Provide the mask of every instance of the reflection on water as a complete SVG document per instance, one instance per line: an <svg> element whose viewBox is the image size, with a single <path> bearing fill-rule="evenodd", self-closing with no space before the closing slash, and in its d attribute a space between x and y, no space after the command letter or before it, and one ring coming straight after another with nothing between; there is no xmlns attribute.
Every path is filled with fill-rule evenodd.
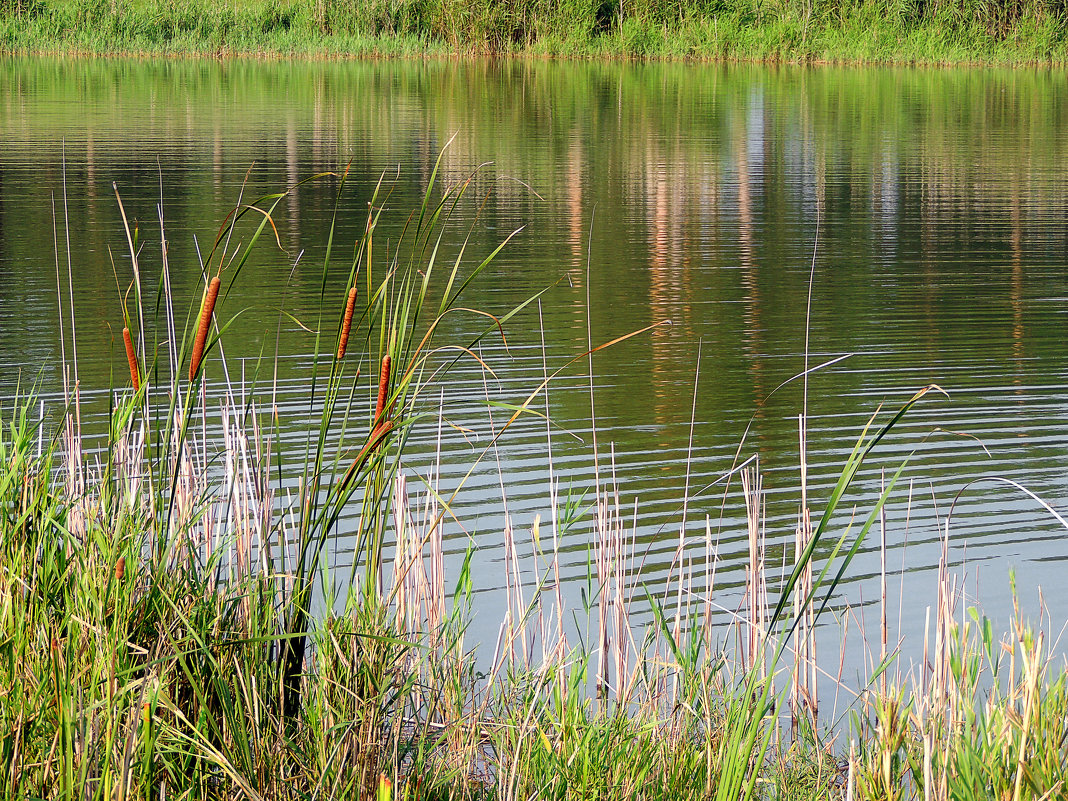
<svg viewBox="0 0 1068 801"><path fill-rule="evenodd" d="M158 203L162 197L178 306L199 295L198 256L233 203L351 164L349 190L340 207L342 250L355 242L373 185L381 176L391 191L387 225L400 227L421 196L442 146L445 181L464 180L480 166L453 226L453 248L472 228L471 259L523 227L468 302L499 313L551 284L541 304L509 325L508 348L489 346L501 399L521 400L542 378L541 321L550 365L560 365L595 343L662 321L671 322L593 357L598 442L605 465L611 453L624 498L638 501L645 579L663 577L674 554L684 487L691 487L687 525L703 532L706 516L720 537L722 603L731 608L745 552L742 498L710 484L739 460L758 453L767 478L770 564L782 566L798 509L798 415L802 406L801 382L777 388L802 370L809 274L815 258L810 338L811 364L853 355L811 379L809 393L810 500L815 513L865 421L882 402L894 408L925 383L942 385L951 399L925 403L878 453L855 500L863 514L882 469L917 451L889 513L889 536L904 567L903 618L918 621L934 596L930 573L938 558L937 520L972 479L991 473L1021 481L1056 505L1066 502L1066 253L1068 249L1068 76L1058 72L801 69L729 66L514 63L289 63L7 59L0 66L0 349L6 366L1 391L9 398L20 375L54 391L59 373L54 215L70 226L82 386L102 389L121 362L114 344L119 298L111 260L123 283L130 272L111 184L116 182L144 246L146 271L159 270ZM306 322L317 308L321 259L338 181L329 177L300 185L278 217L278 246L264 246L223 311L242 314L226 337L231 355L281 354L279 376L298 404L311 341L279 308ZM1004 487L969 487L953 510L953 558L983 564L983 582L968 584L997 615L1007 612L1005 566L1016 565L1020 587L1050 582L1068 554L1062 533L1035 505ZM549 406L562 432L552 442L564 484L580 491L592 481L589 392L584 359L552 385ZM545 429L532 419L505 437L500 459L517 528L546 513ZM501 504L496 465L472 475L460 508L485 564L498 559ZM449 389L447 415L486 439L483 379L473 371ZM858 607L875 596L859 578L878 571L877 551L865 548L846 594ZM585 530L579 525L565 539L570 577L585 576ZM459 476L473 452L463 438L445 448L445 475ZM452 335L468 334L455 317Z"/></svg>

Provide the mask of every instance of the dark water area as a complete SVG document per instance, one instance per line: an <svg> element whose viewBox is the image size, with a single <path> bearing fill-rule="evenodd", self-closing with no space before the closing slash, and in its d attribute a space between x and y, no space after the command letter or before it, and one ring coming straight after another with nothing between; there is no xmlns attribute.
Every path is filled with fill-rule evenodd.
<svg viewBox="0 0 1068 801"><path fill-rule="evenodd" d="M198 259L235 203L349 167L348 188L339 205L337 251L349 253L363 230L370 195L380 179L390 192L379 242L394 240L422 196L440 152L443 182L472 181L449 227L447 256L470 234L465 270L521 228L466 298L466 305L500 315L543 289L541 297L482 348L495 377L464 360L442 395L449 432L440 453L442 485L454 487L509 414L485 401L522 402L552 370L563 368L548 390L553 468L563 491L581 495L594 481L593 417L601 478L615 474L624 507L637 506L636 541L643 581L653 590L665 581L685 531L684 551L702 577L706 524L718 543L717 596L727 615L737 608L748 555L741 489L719 479L736 464L755 456L764 475L771 588L791 559L800 495L798 416L802 411L806 325L810 367L840 360L810 376L807 395L809 503L816 517L866 421L882 407L881 421L925 385L938 385L879 446L849 495L831 533L867 517L882 480L913 454L886 508L891 620L918 647L948 520L951 565L964 582L964 606L978 604L1004 627L1011 609L1010 570L1026 608L1035 611L1039 585L1055 634L1068 613L1063 585L1068 531L1033 499L1000 479L1017 482L1062 512L1068 509L1068 75L1057 71L870 69L650 64L47 60L0 60L0 398L8 405L21 381L55 398L62 381L55 245L65 275L69 231L80 378L90 416L104 412L107 387L124 382L120 294L132 272L113 183L138 231L146 284L159 280L161 200L179 323L202 287ZM221 306L225 318L240 313L224 340L233 367L262 354L276 373L293 442L307 418L310 334L320 297L321 265L339 181L329 176L302 184L278 207L276 243L264 241ZM474 544L475 583L490 613L500 580L504 508L524 549L536 516L550 519L546 422L522 417L460 488L448 549L453 564ZM832 612L855 632L877 620L878 525L851 567ZM565 582L576 606L586 579L589 514L562 537ZM413 438L412 473L425 473L437 458L437 426ZM465 342L485 328L485 317L449 317L447 336ZM598 344L661 323L592 357L593 415L588 371L587 338ZM343 293L348 262L328 278L328 293ZM493 640L497 618L489 613L481 639ZM334 558L345 563L343 535Z"/></svg>

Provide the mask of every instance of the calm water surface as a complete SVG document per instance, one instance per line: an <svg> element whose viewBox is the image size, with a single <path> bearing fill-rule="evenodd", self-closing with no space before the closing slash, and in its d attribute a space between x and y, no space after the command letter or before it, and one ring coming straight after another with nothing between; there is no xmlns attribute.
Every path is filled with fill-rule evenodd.
<svg viewBox="0 0 1068 801"><path fill-rule="evenodd" d="M878 452L849 502L866 516L880 477L916 450L888 510L892 607L906 637L919 640L925 608L934 603L939 526L953 506L950 553L968 596L1004 623L1009 608L1009 570L1029 603L1040 584L1056 631L1067 614L1065 530L1033 501L1009 486L976 480L993 475L1018 481L1062 511L1068 508L1068 74L1037 71L814 69L731 66L480 63L313 63L6 59L0 65L0 391L9 400L20 378L55 393L61 376L52 211L69 222L82 385L99 411L112 372L123 377L116 269L124 286L131 273L112 183L139 227L149 284L159 275L158 202L162 199L178 306L201 292L197 255L242 192L250 198L351 163L350 189L341 203L341 246L349 249L361 230L372 187L382 174L391 190L382 242L417 204L440 150L446 183L477 175L452 227L454 245L472 228L471 252L480 258L513 230L522 228L466 302L499 314L547 286L542 304L510 322L506 350L498 337L484 346L496 381L467 365L446 390L445 416L471 435L445 438L442 480L455 483L506 413L487 419L485 398L517 402L542 380L542 331L550 371L585 351L588 327L595 343L662 321L670 323L596 355L593 361L596 428L602 475L613 464L624 505L636 504L643 580L662 583L678 547L682 500L688 493L687 548L700 569L706 517L719 540L718 594L725 609L736 608L746 553L741 493L710 485L738 460L757 455L765 477L773 585L798 509L800 381L774 390L803 369L809 276L813 275L809 349L812 364L848 357L811 377L808 396L811 499L816 514L865 421L881 406L895 408L922 386L935 382L950 395L925 399ZM325 179L300 186L278 216L279 245L260 248L222 312L242 314L225 339L231 357L275 353L288 420L306 413L309 337L278 309L310 321L317 306L323 249L337 184ZM472 541L478 547L476 581L488 600L500 582L503 494L522 543L537 513L549 517L545 423L531 417L517 424L462 490L449 548L456 561ZM583 359L553 383L549 396L555 469L577 494L593 482L588 365ZM878 543L873 537L855 562L843 594L856 618L874 621ZM585 580L588 525L580 521L563 539L571 596ZM417 441L413 469L430 464L436 431ZM456 316L449 336L465 338L482 325Z"/></svg>

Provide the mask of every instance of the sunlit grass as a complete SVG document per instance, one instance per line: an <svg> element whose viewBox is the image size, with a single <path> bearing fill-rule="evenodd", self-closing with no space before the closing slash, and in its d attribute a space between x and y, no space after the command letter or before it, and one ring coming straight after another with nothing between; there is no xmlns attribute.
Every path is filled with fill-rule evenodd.
<svg viewBox="0 0 1068 801"><path fill-rule="evenodd" d="M878 0L782 3L773 7L751 0L667 2L663 0L631 0L619 3L581 3L570 0L370 0L366 2L328 2L324 0L237 0L227 3L155 0L1 0L0 7L11 6L0 22L0 49L16 52L309 55L332 56L459 54L522 54L577 57L681 58L811 62L910 63L1062 63L1068 56L1068 18L1062 5L1045 0L1017 3L970 0L924 4Z"/></svg>

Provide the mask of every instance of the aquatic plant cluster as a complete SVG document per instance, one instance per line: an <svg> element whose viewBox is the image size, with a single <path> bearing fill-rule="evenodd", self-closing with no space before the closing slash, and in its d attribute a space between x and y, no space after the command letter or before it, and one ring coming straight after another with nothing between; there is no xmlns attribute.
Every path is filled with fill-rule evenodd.
<svg viewBox="0 0 1068 801"><path fill-rule="evenodd" d="M1068 13L1060 0L792 0L769 5L758 0L395 0L246 0L230 4L193 0L0 0L0 50L11 52L63 52L109 54L310 54L331 56L519 53L564 56L674 57L785 61L929 63L1061 63L1068 57Z"/></svg>
<svg viewBox="0 0 1068 801"><path fill-rule="evenodd" d="M234 287L285 193L239 203L221 227L203 265L203 292L179 326L164 246L158 290L144 293L140 260L148 257L128 228L129 268L121 323L130 383L116 389L106 441L95 446L81 430L75 332L68 331L66 406L55 420L29 393L3 402L0 453L0 777L7 798L657 798L1041 799L1063 794L1068 756L1068 692L1045 651L1045 635L1018 618L1004 642L977 612L966 622L943 550L932 638L917 673L902 672L887 645L885 595L880 660L854 702L847 742L817 716L819 663L812 633L861 542L877 522L900 468L861 520L839 533L835 515L872 450L931 388L923 388L887 420L872 416L827 499L802 498L791 569L768 589L761 478L753 460L736 465L750 546L744 603L733 626L716 623L714 536L707 526L702 564L684 558L685 526L667 586L653 593L644 587L627 505L607 473L598 480L590 514L589 586L581 609L567 607L560 582L560 533L583 509L551 484L543 530L504 530L505 610L490 658L466 638L473 608L470 553L456 575L446 576L444 537L454 502L430 475L417 492L402 464L408 436L415 426L441 424L423 399L446 384L457 358L483 363L474 343L439 342L442 318L464 310L460 297L506 243L471 260L462 241L451 264L440 263L449 216L468 184L442 189L431 176L422 206L411 214L400 242L376 248L374 235L387 200L376 190L353 258L338 262L331 231L325 253L308 426L303 447L278 448L271 398L230 379L225 343ZM349 575L332 574L323 549L342 532L353 547ZM495 433L538 408L552 376L548 375ZM485 336L501 336L515 311L488 319ZM347 292L327 293L326 274L347 271ZM653 611L649 625L635 623L636 606ZM58 274L60 302L74 288Z"/></svg>

